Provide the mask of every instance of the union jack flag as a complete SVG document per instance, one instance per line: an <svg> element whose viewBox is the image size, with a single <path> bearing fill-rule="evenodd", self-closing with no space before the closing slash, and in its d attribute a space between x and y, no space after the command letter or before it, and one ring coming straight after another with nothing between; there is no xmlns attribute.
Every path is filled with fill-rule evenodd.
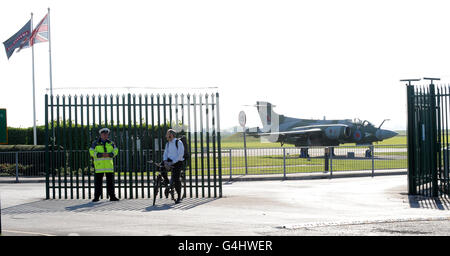
<svg viewBox="0 0 450 256"><path fill-rule="evenodd" d="M32 40L31 41L31 45L42 42L47 42L49 37L48 34L49 34L48 27L48 13L40 22L33 31L31 36Z"/></svg>
<svg viewBox="0 0 450 256"><path fill-rule="evenodd" d="M26 43L22 44L18 51L23 50L21 49L27 48L35 44L36 43L47 42L49 37L48 34L49 34L48 27L48 13L38 24L34 30L32 32L30 39L28 39Z"/></svg>

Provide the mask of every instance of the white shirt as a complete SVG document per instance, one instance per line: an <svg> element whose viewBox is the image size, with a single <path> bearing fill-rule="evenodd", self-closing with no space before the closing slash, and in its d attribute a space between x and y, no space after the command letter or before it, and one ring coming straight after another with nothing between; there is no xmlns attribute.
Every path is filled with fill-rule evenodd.
<svg viewBox="0 0 450 256"><path fill-rule="evenodd" d="M183 143L179 140L175 138L172 141L167 143L164 151L163 160L165 161L169 159L170 158L173 162L171 163L175 163L179 161L183 161L185 159L183 158L184 152L184 148ZM178 143L178 150L176 144L174 143Z"/></svg>

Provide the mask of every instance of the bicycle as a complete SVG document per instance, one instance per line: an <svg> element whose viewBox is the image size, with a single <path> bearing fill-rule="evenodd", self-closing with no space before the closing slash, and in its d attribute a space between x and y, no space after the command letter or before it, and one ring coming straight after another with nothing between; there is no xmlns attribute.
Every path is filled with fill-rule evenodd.
<svg viewBox="0 0 450 256"><path fill-rule="evenodd" d="M173 166L169 166L167 169L162 163L154 163L153 161L149 161L149 162L154 164L157 168L156 170L157 174L155 179L154 182L153 205L154 207L156 200L156 199L160 189L164 186L165 189L164 192L166 199L170 193L172 201L176 201L175 196L174 198L175 190L173 183L168 178L167 173L173 170ZM180 177L183 181L182 185L185 185L185 178L184 169L182 169L180 175ZM185 196L184 194L182 198L186 197Z"/></svg>

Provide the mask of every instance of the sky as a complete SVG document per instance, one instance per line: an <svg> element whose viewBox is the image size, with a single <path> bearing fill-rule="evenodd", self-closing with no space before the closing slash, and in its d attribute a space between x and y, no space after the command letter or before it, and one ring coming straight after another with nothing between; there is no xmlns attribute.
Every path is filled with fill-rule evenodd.
<svg viewBox="0 0 450 256"><path fill-rule="evenodd" d="M0 13L0 41L5 41L20 29L29 19L32 11L35 26L51 9L51 51L54 94L109 94L112 87L155 87L168 89L147 89L143 93L184 92L220 92L221 129L239 125L238 113L245 110L247 116L247 126L261 126L256 107L250 107L258 101L268 101L275 105L274 111L291 117L321 119L355 119L368 120L377 126L385 119L391 119L382 126L387 129L406 130L406 86L400 79L435 77L442 78L437 84L447 84L450 80L450 23L446 1L383 0L375 1L340 0L293 1L241 0L216 1L212 0L128 1L76 1L22 0L3 3ZM0 54L0 108L7 108L9 127L29 127L33 125L32 65L30 48L14 53L8 61L3 45ZM44 97L49 87L49 43L35 44L35 73L37 125L44 125ZM217 87L217 89L187 89L199 87ZM116 89L126 94L130 89ZM75 87L86 89L55 89ZM105 89L87 89L97 86ZM427 84L423 80L417 84Z"/></svg>

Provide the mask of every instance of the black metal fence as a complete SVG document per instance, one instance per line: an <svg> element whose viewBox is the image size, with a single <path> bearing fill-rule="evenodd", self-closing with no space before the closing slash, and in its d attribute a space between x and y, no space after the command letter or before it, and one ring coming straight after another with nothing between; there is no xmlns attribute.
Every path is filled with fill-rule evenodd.
<svg viewBox="0 0 450 256"><path fill-rule="evenodd" d="M283 148L247 148L247 161L245 161L244 149L223 149L222 163L224 176L241 175L282 174L283 176L300 173L329 172L331 176L333 172L346 171L369 171L395 169L407 169L407 150L406 145L375 145L370 147L364 146L345 146L323 147L309 147L305 156L301 148L295 148L291 147Z"/></svg>
<svg viewBox="0 0 450 256"><path fill-rule="evenodd" d="M151 198L155 167L150 161L155 162L161 161L166 142L165 137L166 131L171 127L187 137L192 157L187 166L187 175L184 190L188 197L222 197L220 129L219 94L182 95L143 95L101 96L45 96L46 140L45 164L46 176L46 199L65 198L92 198L93 194L94 170L88 150L93 140L98 137L98 130L105 126L111 129L110 139L119 147L119 156L115 159L116 193L120 198Z"/></svg>
<svg viewBox="0 0 450 256"><path fill-rule="evenodd" d="M375 171L380 172L384 170L407 169L407 145L375 145L371 147L361 146L318 147L308 148L308 156L303 156L300 148L289 147L283 148L247 148L247 165L245 165L245 158L244 149L221 149L222 178L230 178L234 175L253 175L278 174L282 177L290 174L327 172L331 175L335 172L366 171L374 173ZM43 162L44 152L9 152L0 154L0 168L8 162L9 168L8 172L0 170L1 175L15 175L15 155L19 155L17 164L20 176L46 176ZM152 178L152 172L144 172L133 173L133 182L134 194L149 194L148 188ZM66 179L69 187L83 179L83 174L80 168L78 172L74 172L71 180L70 173L66 173L66 178L63 170L55 169L55 179L61 177L63 184ZM202 175L199 169L195 172L195 164L192 172L187 171L187 179L195 180L200 173L200 181L208 187L214 184L214 176ZM129 175L122 174L116 177L116 182L119 189L118 193L126 193L122 188L129 185ZM152 160L151 149L142 150L143 170L148 170L152 168L148 161ZM73 161L84 161L88 156L88 150L72 150ZM126 168L119 166L126 164L128 155L125 151L118 155L116 162L120 169ZM64 158L63 151L58 154L56 150L51 157L58 161ZM201 154L197 148L197 165L201 167ZM89 168L85 167L84 172L85 186L89 187L86 181ZM213 155L212 149L204 148L204 155ZM203 157L203 167L208 166L208 157ZM193 194L203 194L202 189L193 190ZM213 167L213 160L210 156L209 163ZM334 154L326 154L327 150L332 151ZM50 182L53 182L53 175L50 175ZM219 181L217 175L215 182ZM79 194L83 189L79 188ZM214 155L218 156L217 150Z"/></svg>
<svg viewBox="0 0 450 256"><path fill-rule="evenodd" d="M449 141L448 136L449 132L450 110L450 86L435 86L432 81L428 86L414 86L410 84L407 87L408 127L408 193L414 195L420 195L436 197L442 195L448 195L450 191L449 186Z"/></svg>
<svg viewBox="0 0 450 256"><path fill-rule="evenodd" d="M0 152L0 176L13 176L20 177L18 176L29 177L34 177L45 176L45 168L44 163L45 155L45 151L17 151L15 152Z"/></svg>

